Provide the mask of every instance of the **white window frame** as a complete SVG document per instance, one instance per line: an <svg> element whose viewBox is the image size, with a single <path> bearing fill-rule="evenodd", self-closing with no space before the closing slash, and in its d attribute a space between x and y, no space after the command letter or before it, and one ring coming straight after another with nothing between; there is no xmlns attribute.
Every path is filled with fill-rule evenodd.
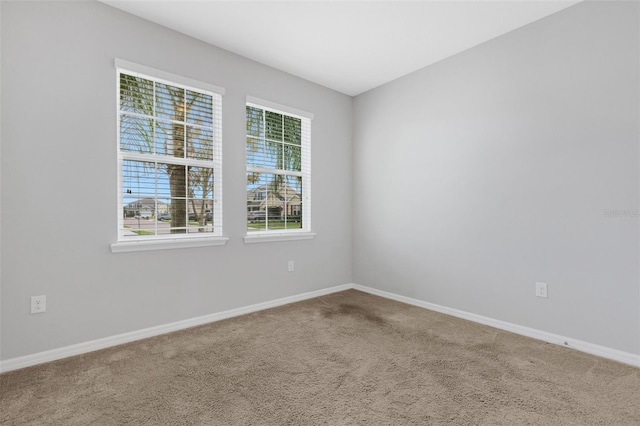
<svg viewBox="0 0 640 426"><path fill-rule="evenodd" d="M302 229L291 229L256 231L246 232L244 243L253 243L287 241L313 239L316 234L311 231L311 134L311 123L314 114L298 109L248 95L245 107L253 107L296 118L301 119L301 172L296 172L283 170L284 174L302 176ZM266 173L273 173L275 169L250 168L245 160L246 172L255 171ZM245 217L246 215L246 202L245 204ZM247 136L245 132L245 144Z"/></svg>
<svg viewBox="0 0 640 426"><path fill-rule="evenodd" d="M225 89L220 87L124 60L115 59L117 93L116 94L117 128L117 197L118 237L116 243L111 244L112 253L181 248L225 245L228 238L223 236L222 219L222 127L221 106L216 108L215 103L221 104ZM213 160L190 159L186 158L182 159L152 154L141 154L133 152L123 152L120 148L120 73L135 76L197 92L205 93L213 97L214 104L213 113ZM129 159L133 160L169 163L208 167L213 169L213 200L214 232L208 233L194 233L129 237L124 238L123 205L123 184L122 171L123 161Z"/></svg>

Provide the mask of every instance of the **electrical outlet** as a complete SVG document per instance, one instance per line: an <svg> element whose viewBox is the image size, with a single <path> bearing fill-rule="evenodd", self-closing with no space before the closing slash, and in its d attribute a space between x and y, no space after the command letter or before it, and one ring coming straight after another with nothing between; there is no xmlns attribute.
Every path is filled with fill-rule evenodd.
<svg viewBox="0 0 640 426"><path fill-rule="evenodd" d="M46 311L46 295L42 295L40 296L32 296L31 299L31 314L42 313Z"/></svg>
<svg viewBox="0 0 640 426"><path fill-rule="evenodd" d="M294 270L294 260L293 262L292 260L288 262L288 272L293 272Z"/></svg>
<svg viewBox="0 0 640 426"><path fill-rule="evenodd" d="M537 282L536 283L536 293L535 293L537 297L547 298L548 297L547 288L547 283Z"/></svg>

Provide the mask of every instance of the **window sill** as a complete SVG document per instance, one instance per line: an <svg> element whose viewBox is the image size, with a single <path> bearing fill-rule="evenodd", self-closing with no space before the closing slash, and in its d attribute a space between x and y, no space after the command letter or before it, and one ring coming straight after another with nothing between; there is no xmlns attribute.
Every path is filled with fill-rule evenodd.
<svg viewBox="0 0 640 426"><path fill-rule="evenodd" d="M286 241L307 240L312 239L317 235L312 232L305 232L303 233L293 233L271 234L266 234L248 235L244 236L244 244L255 243L278 242Z"/></svg>
<svg viewBox="0 0 640 426"><path fill-rule="evenodd" d="M192 248L197 247L218 246L225 245L228 240L228 237L209 237L205 238L192 238L156 240L141 240L115 243L111 244L111 253L117 253L159 250L169 249Z"/></svg>

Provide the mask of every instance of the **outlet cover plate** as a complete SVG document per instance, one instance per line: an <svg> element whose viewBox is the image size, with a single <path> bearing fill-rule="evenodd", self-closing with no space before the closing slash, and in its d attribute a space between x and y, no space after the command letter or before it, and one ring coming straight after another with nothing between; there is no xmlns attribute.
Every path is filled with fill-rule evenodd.
<svg viewBox="0 0 640 426"><path fill-rule="evenodd" d="M31 299L31 314L42 313L46 311L46 295L41 295L39 296L32 296Z"/></svg>
<svg viewBox="0 0 640 426"><path fill-rule="evenodd" d="M544 298L548 298L547 287L547 283L540 282L536 282L536 296L539 297Z"/></svg>

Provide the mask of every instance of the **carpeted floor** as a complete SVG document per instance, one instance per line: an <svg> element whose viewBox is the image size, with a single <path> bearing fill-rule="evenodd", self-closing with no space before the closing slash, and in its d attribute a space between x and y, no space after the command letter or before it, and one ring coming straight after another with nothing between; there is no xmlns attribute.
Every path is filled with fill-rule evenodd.
<svg viewBox="0 0 640 426"><path fill-rule="evenodd" d="M0 424L5 425L428 425L640 425L640 370L629 366L353 290L314 299L0 375Z"/></svg>

